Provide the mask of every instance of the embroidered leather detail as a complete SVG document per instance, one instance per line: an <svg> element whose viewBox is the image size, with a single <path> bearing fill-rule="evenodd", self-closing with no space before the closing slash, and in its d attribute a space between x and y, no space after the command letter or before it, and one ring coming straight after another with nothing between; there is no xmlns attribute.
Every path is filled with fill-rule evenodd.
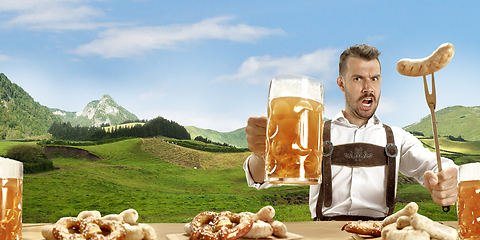
<svg viewBox="0 0 480 240"><path fill-rule="evenodd" d="M344 153L344 157L347 159L353 159L358 162L363 160L366 159L370 159L373 157L373 153L368 153L367 151L363 151L363 150L360 146L359 148L355 147L354 152L350 151L350 153Z"/></svg>

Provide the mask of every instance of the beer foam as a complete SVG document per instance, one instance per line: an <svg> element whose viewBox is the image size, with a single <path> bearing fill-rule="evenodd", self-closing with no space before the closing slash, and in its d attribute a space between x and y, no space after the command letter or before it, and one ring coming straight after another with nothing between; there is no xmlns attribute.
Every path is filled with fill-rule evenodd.
<svg viewBox="0 0 480 240"><path fill-rule="evenodd" d="M459 170L459 180L460 182L465 181L480 180L480 163L470 163L468 164L460 165Z"/></svg>
<svg viewBox="0 0 480 240"><path fill-rule="evenodd" d="M324 91L322 83L312 78L306 76L296 75L286 75L273 78L270 84L269 100L280 97L302 97L311 99L320 102L322 105L324 102Z"/></svg>
<svg viewBox="0 0 480 240"><path fill-rule="evenodd" d="M6 158L0 157L0 178L12 178L23 179L23 165L21 162Z"/></svg>

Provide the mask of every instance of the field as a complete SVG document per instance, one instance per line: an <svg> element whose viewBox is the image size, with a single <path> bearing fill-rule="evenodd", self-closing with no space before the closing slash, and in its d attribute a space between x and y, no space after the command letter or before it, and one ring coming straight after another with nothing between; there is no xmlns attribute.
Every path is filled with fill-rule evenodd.
<svg viewBox="0 0 480 240"><path fill-rule="evenodd" d="M201 211L222 211L227 210L235 212L248 211L255 212L265 205L273 205L277 213L275 218L281 221L311 221L308 205L308 186L289 186L277 187L259 191L246 185L245 176L242 166L245 159L250 153L210 153L184 148L160 139L131 139L109 144L81 147L101 157L99 161L59 157L52 159L57 170L36 174L28 174L24 176L23 223L43 223L54 222L64 216L75 216L82 210L99 210L103 215L119 213L125 209L134 208L140 213L140 222L188 222ZM455 207L448 213L443 213L440 206L434 204L425 188L402 178L398 188L396 212L409 202L414 201L419 204L421 213L435 220L448 220L453 221L457 220ZM480 161L479 157L462 154L454 161ZM12 142L0 142L1 155Z"/></svg>

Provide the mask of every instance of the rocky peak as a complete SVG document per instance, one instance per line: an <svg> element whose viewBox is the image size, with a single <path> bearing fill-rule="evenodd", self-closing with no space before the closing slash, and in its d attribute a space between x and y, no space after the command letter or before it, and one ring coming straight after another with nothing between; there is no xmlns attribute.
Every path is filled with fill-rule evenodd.
<svg viewBox="0 0 480 240"><path fill-rule="evenodd" d="M78 125L83 126L94 126L98 127L104 124L117 125L129 120L133 121L139 118L119 105L108 94L104 94L100 100L94 100L88 103L84 109L80 111L74 113L70 113L56 109L52 110L53 113L60 117L66 122L70 122L74 126Z"/></svg>

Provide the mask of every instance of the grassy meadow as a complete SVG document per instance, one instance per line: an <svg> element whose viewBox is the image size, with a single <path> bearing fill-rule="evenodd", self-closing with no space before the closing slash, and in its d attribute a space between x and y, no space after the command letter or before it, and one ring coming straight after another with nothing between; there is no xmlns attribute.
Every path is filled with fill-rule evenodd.
<svg viewBox="0 0 480 240"><path fill-rule="evenodd" d="M52 160L57 170L35 174L24 175L23 223L45 223L54 222L63 216L75 216L83 210L99 210L103 215L119 213L124 210L134 207L139 213L141 222L188 222L198 213L206 210L239 212L244 211L257 212L262 206L271 205L276 209L276 219L282 221L311 221L308 205L308 186L283 186L258 191L247 186L242 165L249 153L216 153L204 152L181 147L163 140L162 139L131 139L109 144L80 147L100 156L103 160L93 161L84 159L56 157ZM449 213L442 212L441 207L433 203L427 189L404 178L398 185L396 212L412 200L419 204L421 213L435 220L457 221L455 206ZM455 161L464 162L480 161L480 156L462 154L455 156ZM30 144L32 143L0 141L0 156L9 147L16 144ZM478 151L478 145L473 144L470 152Z"/></svg>

